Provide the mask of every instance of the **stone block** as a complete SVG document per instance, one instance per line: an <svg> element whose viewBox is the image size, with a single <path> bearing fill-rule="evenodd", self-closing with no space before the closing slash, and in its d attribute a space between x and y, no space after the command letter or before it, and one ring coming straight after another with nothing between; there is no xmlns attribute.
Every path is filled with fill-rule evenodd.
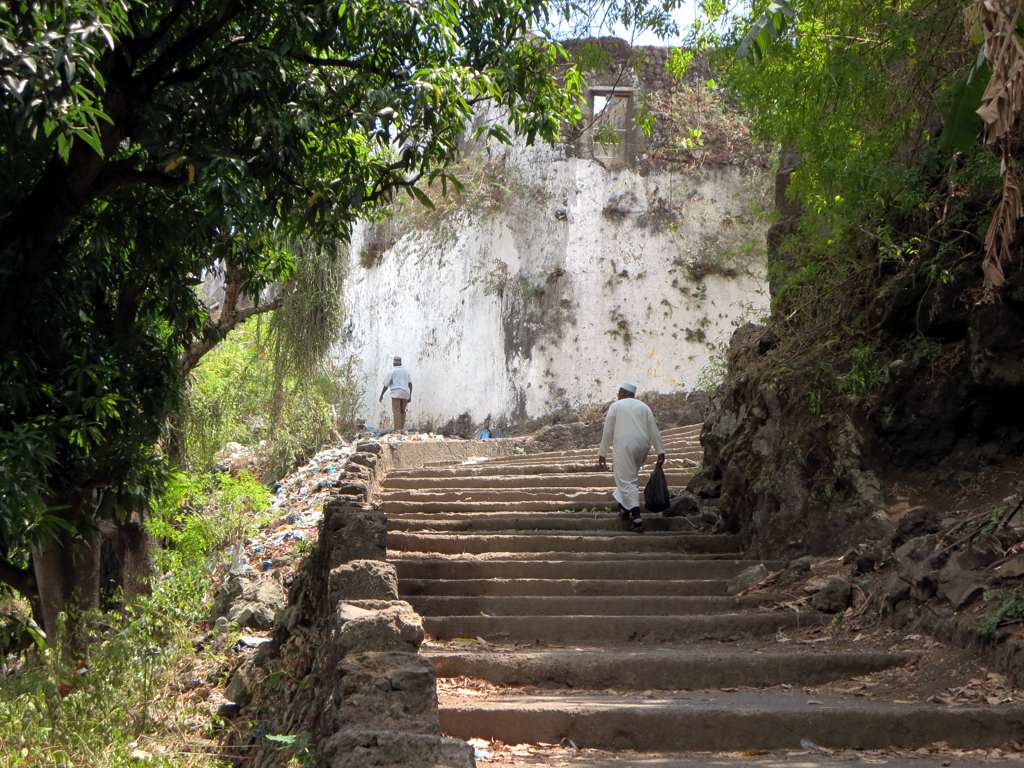
<svg viewBox="0 0 1024 768"><path fill-rule="evenodd" d="M329 580L329 596L332 604L347 600L398 600L398 580L396 571L393 565L381 560L354 560L331 569Z"/></svg>

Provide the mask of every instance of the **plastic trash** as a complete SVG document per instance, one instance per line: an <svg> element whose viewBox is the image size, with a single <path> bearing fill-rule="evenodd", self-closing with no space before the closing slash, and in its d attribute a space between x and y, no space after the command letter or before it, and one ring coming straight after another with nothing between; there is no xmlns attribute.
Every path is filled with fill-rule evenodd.
<svg viewBox="0 0 1024 768"><path fill-rule="evenodd" d="M651 512L660 512L670 508L670 495L667 480L662 466L658 465L652 473L644 490L644 499L646 509Z"/></svg>

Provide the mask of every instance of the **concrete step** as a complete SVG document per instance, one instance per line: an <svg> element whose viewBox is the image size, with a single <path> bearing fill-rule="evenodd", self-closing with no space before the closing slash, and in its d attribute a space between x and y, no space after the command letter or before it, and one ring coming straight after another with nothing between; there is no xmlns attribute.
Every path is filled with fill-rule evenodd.
<svg viewBox="0 0 1024 768"><path fill-rule="evenodd" d="M398 502L432 502L453 503L476 502L523 502L536 501L603 506L608 504L614 485L612 481L601 487L537 488L476 488L460 489L456 488L421 490L408 489L386 490L380 494L380 501L385 508Z"/></svg>
<svg viewBox="0 0 1024 768"><path fill-rule="evenodd" d="M447 554L474 554L498 552L541 552L556 551L579 552L640 552L715 553L736 552L741 544L739 537L730 535L692 534L669 532L656 532L646 535L630 533L596 531L582 534L578 531L548 531L540 534L502 533L464 533L460 534L392 532L387 535L387 548L393 551L414 551Z"/></svg>
<svg viewBox="0 0 1024 768"><path fill-rule="evenodd" d="M474 513L406 515L391 515L387 523L390 532L428 532L457 531L474 532L497 531L596 531L619 532L628 529L628 524L620 520L615 512L574 512L561 514L549 512L531 513L527 512L518 514L494 513ZM695 525L682 517L664 517L654 514L643 515L645 531L650 532L670 531L695 532Z"/></svg>
<svg viewBox="0 0 1024 768"><path fill-rule="evenodd" d="M692 557L678 558L653 557L649 558L635 558L627 555L620 559L605 557L593 560L575 559L538 559L530 558L501 560L438 558L392 559L400 579L516 579L520 578L553 579L677 580L684 579L706 580L729 579L760 561L701 559Z"/></svg>
<svg viewBox="0 0 1024 768"><path fill-rule="evenodd" d="M402 598L408 600L417 612L428 617L480 615L497 616L543 615L548 616L597 615L634 616L673 616L737 612L747 608L761 606L773 600L768 596L749 597L656 595L650 596L527 596L522 595L480 596L419 596L407 595Z"/></svg>
<svg viewBox="0 0 1024 768"><path fill-rule="evenodd" d="M800 749L773 753L763 750L741 757L726 754L697 753L635 752L625 753L588 750L585 754L568 753L566 749L559 749L556 756L547 756L542 749L533 757L517 757L500 753L498 764L483 759L476 764L481 768L497 764L505 768L867 768L877 768L880 764L890 768L947 768L952 765L956 768L991 768L995 765L1020 767L1024 762L1008 760L992 761L984 758L972 759L958 755L944 756L941 750L926 757L916 754L899 756L890 754L881 759L876 753L858 757L848 752L833 756L823 751L817 752Z"/></svg>
<svg viewBox="0 0 1024 768"><path fill-rule="evenodd" d="M483 596L498 595L535 596L662 595L701 596L726 596L729 580L680 580L658 579L633 580L611 579L548 579L526 578L522 579L403 579L400 584L401 591L410 599L414 596Z"/></svg>
<svg viewBox="0 0 1024 768"><path fill-rule="evenodd" d="M595 458L585 461L572 461L552 463L525 462L512 465L483 463L450 465L437 467L428 467L413 469L395 470L388 474L388 482L396 478L423 478L468 477L519 474L532 475L590 473L599 472ZM669 457L664 466L666 471L694 469L700 462L694 459ZM649 470L656 464L653 457L645 466Z"/></svg>
<svg viewBox="0 0 1024 768"><path fill-rule="evenodd" d="M424 652L433 664L438 677L469 677L504 686L550 686L583 689L636 691L655 690L690 690L735 687L766 687L784 684L815 685L843 678L868 674L911 663L918 654L904 653L862 652L846 650L796 652L792 649L763 651L735 650L720 645L638 650L627 647L576 648L527 651L512 648L494 648L489 646L476 650L455 651L441 650Z"/></svg>
<svg viewBox="0 0 1024 768"><path fill-rule="evenodd" d="M458 489L481 488L515 488L536 489L543 488L568 489L610 487L615 483L611 471L599 471L562 474L519 474L511 470L507 475L428 477L387 477L384 491L415 489L427 491L452 488ZM694 469L668 471L665 476L670 487L684 487L694 475ZM645 485L650 473L645 471L640 477L641 485Z"/></svg>
<svg viewBox="0 0 1024 768"><path fill-rule="evenodd" d="M517 463L559 463L567 461L585 461L589 457L595 461L599 451L599 445L584 448L542 453L536 453L496 457L478 463L487 465L500 464L513 465ZM663 444L666 454L676 457L683 455L692 456L700 455L702 448L698 442L687 439L665 440Z"/></svg>
<svg viewBox="0 0 1024 768"><path fill-rule="evenodd" d="M749 610L743 613L727 613L684 616L546 615L502 616L429 616L424 618L424 627L428 635L437 640L449 640L462 637L479 638L495 642L530 643L658 643L700 640L719 640L769 634L786 629L820 622L819 617L779 611L756 612ZM539 736L532 741L547 741Z"/></svg>
<svg viewBox="0 0 1024 768"><path fill-rule="evenodd" d="M802 739L827 748L879 749L888 748L917 748L941 741L955 747L997 746L1016 740L1024 730L1024 707L1012 706L987 708L885 703L852 698L809 696L800 692L757 691L732 693L700 691L661 698L596 694L506 697L443 703L440 714L442 731L456 737L497 739L509 744L570 741L579 747L644 750L681 750L734 751L754 749L799 749Z"/></svg>

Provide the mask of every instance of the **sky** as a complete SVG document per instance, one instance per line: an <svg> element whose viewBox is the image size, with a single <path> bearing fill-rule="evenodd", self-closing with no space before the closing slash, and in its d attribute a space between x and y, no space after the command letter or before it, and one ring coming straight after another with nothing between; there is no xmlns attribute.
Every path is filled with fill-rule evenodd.
<svg viewBox="0 0 1024 768"><path fill-rule="evenodd" d="M685 5L673 13L682 32L686 30L694 20L695 14L695 8L697 0L686 0ZM647 33L640 36L634 41L634 45L671 45L680 43L680 38L668 39L658 38L655 34ZM628 40L629 36L625 29L619 28L613 33Z"/></svg>

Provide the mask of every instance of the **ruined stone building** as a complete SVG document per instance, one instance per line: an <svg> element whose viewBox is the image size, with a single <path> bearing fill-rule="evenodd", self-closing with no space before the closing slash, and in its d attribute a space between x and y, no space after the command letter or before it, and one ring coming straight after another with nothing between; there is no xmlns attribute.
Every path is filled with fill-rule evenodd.
<svg viewBox="0 0 1024 768"><path fill-rule="evenodd" d="M766 153L751 142L745 119L731 107L701 59L689 63L681 79L670 74L671 48L635 48L611 39L575 44L576 52L594 70L586 77L585 120L554 147L467 141L466 153L455 172L466 186L462 195L434 193L435 211L406 200L396 204L387 221L363 224L353 235L345 300L350 320L335 355L354 359L365 388L363 414L370 424L387 426L390 418L375 398L392 355L402 355L416 382L411 422L421 427L438 426L466 412L474 423L517 420L612 397L620 378L637 379L642 391L692 390L713 376L719 349L738 321L764 315L768 304L763 247L771 197Z"/></svg>

